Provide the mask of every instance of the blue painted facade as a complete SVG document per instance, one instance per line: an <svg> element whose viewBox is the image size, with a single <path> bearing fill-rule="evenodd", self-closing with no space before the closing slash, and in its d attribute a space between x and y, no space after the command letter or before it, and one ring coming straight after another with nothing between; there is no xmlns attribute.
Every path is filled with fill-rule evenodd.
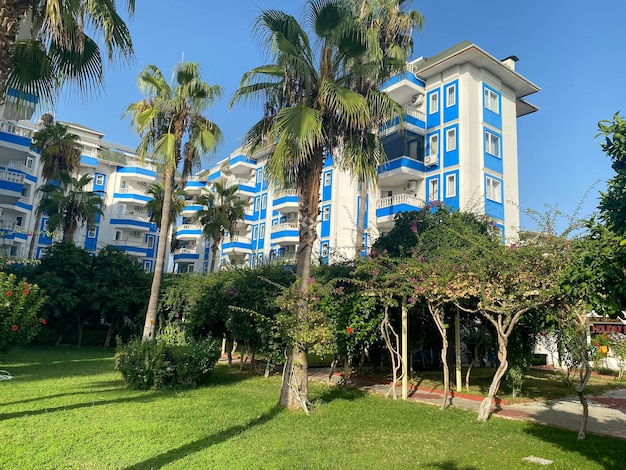
<svg viewBox="0 0 626 470"><path fill-rule="evenodd" d="M484 122L493 127L497 129L502 129L502 96L500 92L494 88L488 85L483 83L483 118ZM485 95L485 90L488 90L494 93L497 97L497 111L493 111L487 108L487 105Z"/></svg>
<svg viewBox="0 0 626 470"><path fill-rule="evenodd" d="M451 82L444 85L443 89L444 123L447 123L451 121L459 119L459 110L458 87L458 79Z"/></svg>
<svg viewBox="0 0 626 470"><path fill-rule="evenodd" d="M442 106L441 101L441 88L436 88L426 93L426 122L427 128L432 128L440 125L441 121L441 110Z"/></svg>
<svg viewBox="0 0 626 470"><path fill-rule="evenodd" d="M443 157L443 167L449 167L459 165L459 124L455 124L450 126L445 127L443 131L443 146L444 150ZM454 144L452 149L449 137L452 131L454 135Z"/></svg>

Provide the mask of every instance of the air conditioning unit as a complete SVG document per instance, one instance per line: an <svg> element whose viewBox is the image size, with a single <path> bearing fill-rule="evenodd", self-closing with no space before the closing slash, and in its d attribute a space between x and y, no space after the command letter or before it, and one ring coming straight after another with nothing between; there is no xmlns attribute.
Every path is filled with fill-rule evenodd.
<svg viewBox="0 0 626 470"><path fill-rule="evenodd" d="M426 156L424 160L425 167L426 166L433 166L438 164L439 162L438 154L431 154L433 155Z"/></svg>
<svg viewBox="0 0 626 470"><path fill-rule="evenodd" d="M137 206L136 210L139 212L145 212L146 208L142 206Z"/></svg>
<svg viewBox="0 0 626 470"><path fill-rule="evenodd" d="M141 186L146 187L148 187L149 183L147 182L141 182Z"/></svg>
<svg viewBox="0 0 626 470"><path fill-rule="evenodd" d="M424 101L424 95L420 93L414 95L411 100L411 104L416 107L418 107L422 105Z"/></svg>
<svg viewBox="0 0 626 470"><path fill-rule="evenodd" d="M141 236L141 232L139 231L130 232L132 233L130 234L134 237L139 237Z"/></svg>
<svg viewBox="0 0 626 470"><path fill-rule="evenodd" d="M405 190L410 191L415 191L417 188L417 181L415 180L409 180L405 186Z"/></svg>

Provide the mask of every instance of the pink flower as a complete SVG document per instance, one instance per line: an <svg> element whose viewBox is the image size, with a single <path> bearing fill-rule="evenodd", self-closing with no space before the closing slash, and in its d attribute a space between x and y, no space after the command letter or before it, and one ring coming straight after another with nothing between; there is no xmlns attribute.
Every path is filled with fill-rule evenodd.
<svg viewBox="0 0 626 470"><path fill-rule="evenodd" d="M6 295L10 297L11 296L13 295L12 291L7 291Z"/></svg>
<svg viewBox="0 0 626 470"><path fill-rule="evenodd" d="M46 319L42 319L41 322L42 325L46 325L47 323Z"/></svg>
<svg viewBox="0 0 626 470"><path fill-rule="evenodd" d="M16 332L19 329L17 325L13 325L12 327L12 331Z"/></svg>

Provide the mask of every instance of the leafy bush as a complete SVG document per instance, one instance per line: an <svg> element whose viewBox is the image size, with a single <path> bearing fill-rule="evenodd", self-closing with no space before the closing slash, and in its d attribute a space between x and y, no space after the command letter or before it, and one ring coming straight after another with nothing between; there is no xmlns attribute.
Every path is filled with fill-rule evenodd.
<svg viewBox="0 0 626 470"><path fill-rule="evenodd" d="M162 333L158 334L155 340L142 343L140 339L135 339L125 346L121 345L119 338L115 356L115 368L120 371L127 385L135 389L160 389L170 387L194 387L206 382L219 358L220 352L216 341L208 339L199 341L186 338L180 329L173 326L167 326Z"/></svg>
<svg viewBox="0 0 626 470"><path fill-rule="evenodd" d="M0 272L0 352L4 352L15 346L24 345L28 343L36 333L41 324L45 324L46 320L37 318L37 315L44 300L43 296L37 285L30 284L24 280L18 281L16 275Z"/></svg>

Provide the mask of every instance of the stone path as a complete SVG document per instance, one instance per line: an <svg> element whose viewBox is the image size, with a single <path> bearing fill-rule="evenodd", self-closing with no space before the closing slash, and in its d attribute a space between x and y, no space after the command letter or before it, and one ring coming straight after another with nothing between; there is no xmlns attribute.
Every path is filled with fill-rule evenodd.
<svg viewBox="0 0 626 470"><path fill-rule="evenodd" d="M541 402L531 402L516 404L496 404L492 410L493 415L505 418L525 420L556 427L578 431L581 422L582 406L575 396ZM589 418L587 428L588 433L610 436L626 440L626 389L611 390L599 396L586 396L589 403ZM418 389L409 391L409 400L441 406L442 402L442 393L437 390L424 390ZM482 398L458 393L452 391L449 406L478 411ZM365 379L351 379L350 385L373 393L385 395L389 389L389 384L378 383ZM313 380L327 382L330 368L309 368L309 380ZM339 383L340 374L334 374L331 378L331 384ZM401 387L397 386L396 393L401 397Z"/></svg>

